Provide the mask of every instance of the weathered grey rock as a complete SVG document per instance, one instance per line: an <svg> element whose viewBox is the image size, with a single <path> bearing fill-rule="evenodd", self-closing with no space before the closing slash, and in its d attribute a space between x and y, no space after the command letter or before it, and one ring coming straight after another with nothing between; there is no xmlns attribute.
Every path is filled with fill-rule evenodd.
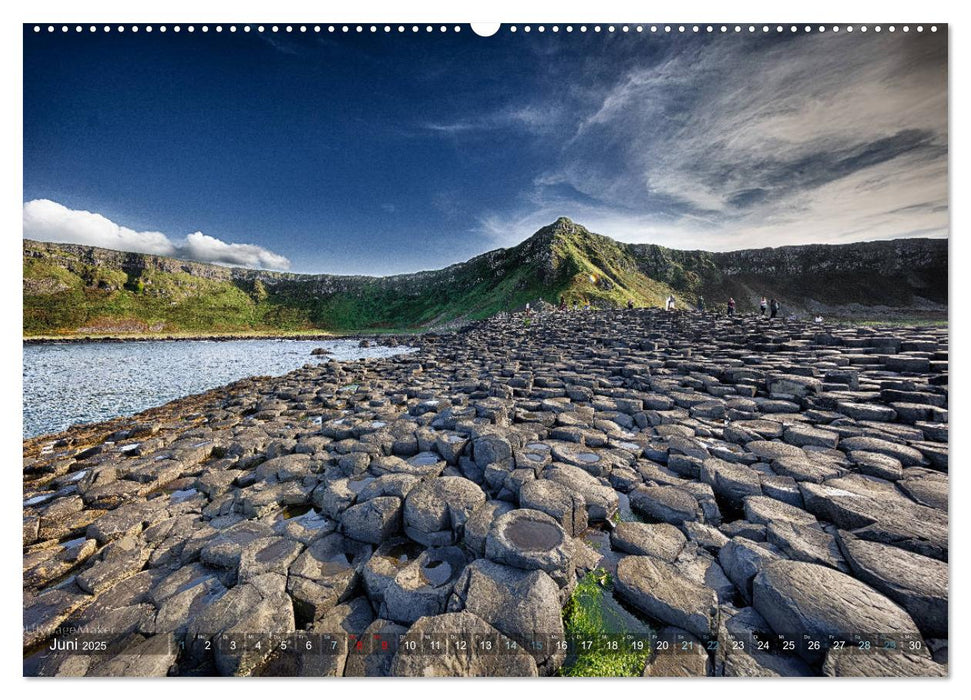
<svg viewBox="0 0 971 700"><path fill-rule="evenodd" d="M725 573L716 557L701 548L687 546L673 564L677 571L693 582L713 591L719 603L729 602L734 600L737 594L735 586Z"/></svg>
<svg viewBox="0 0 971 700"><path fill-rule="evenodd" d="M154 504L142 503L130 503L110 511L101 516L87 527L86 538L97 540L100 545L111 541L138 534L148 525L158 517L159 507Z"/></svg>
<svg viewBox="0 0 971 700"><path fill-rule="evenodd" d="M77 576L76 582L79 587L86 592L96 595L110 588L118 582L140 571L151 553L139 542L133 538L127 537L113 543L114 549L105 548L100 554L97 561Z"/></svg>
<svg viewBox="0 0 971 700"><path fill-rule="evenodd" d="M312 644L316 635L325 635L338 643L336 648L317 649L317 653L291 653L274 655L260 671L260 676L307 677L325 677L346 675L348 666L355 657L363 659L364 653L356 648L359 643L364 648L363 637L366 629L374 622L374 613L366 599L355 597L331 609L307 630L307 638ZM298 637L292 641L299 645L302 640Z"/></svg>
<svg viewBox="0 0 971 700"><path fill-rule="evenodd" d="M557 585L545 572L537 570L529 571L499 564L486 559L479 559L468 566L457 581L449 607L450 611L466 610L478 616L531 652L541 673L547 675L558 669L565 659L565 651L546 645L541 649L530 650L532 640L538 636L551 635L563 636L563 626Z"/></svg>
<svg viewBox="0 0 971 700"><path fill-rule="evenodd" d="M908 551L880 543L861 540L845 532L841 532L838 541L855 576L890 598L906 610L925 637L946 637L948 630L948 566L943 562Z"/></svg>
<svg viewBox="0 0 971 700"><path fill-rule="evenodd" d="M772 461L771 468L777 475L790 477L799 482L821 483L828 479L839 477L842 472L833 465L813 461L804 455L800 457L784 456Z"/></svg>
<svg viewBox="0 0 971 700"><path fill-rule="evenodd" d="M870 653L858 653L852 650L832 650L828 653L822 667L822 671L825 676L838 677L886 677L890 678L913 677L942 677L948 675L948 665L936 663L926 656L901 650L885 651L880 650Z"/></svg>
<svg viewBox="0 0 971 700"><path fill-rule="evenodd" d="M158 610L150 630L154 634L174 633L181 636L197 617L204 615L209 608L227 593L227 589L216 576L206 573L186 581L179 587L172 590L171 594L162 599L160 593L155 594Z"/></svg>
<svg viewBox="0 0 971 700"><path fill-rule="evenodd" d="M803 458L807 455L801 448L794 445L779 441L757 440L745 444L746 449L752 452L761 459L768 462L785 458L799 459Z"/></svg>
<svg viewBox="0 0 971 700"><path fill-rule="evenodd" d="M701 480L711 486L715 494L723 498L733 507L741 509L746 496L762 496L761 480L759 473L743 465L731 463L717 458L709 458L704 461L701 472Z"/></svg>
<svg viewBox="0 0 971 700"><path fill-rule="evenodd" d="M391 675L391 668L398 639L407 632L407 628L403 626L387 620L376 619L363 631L363 636L367 641L366 652L349 654L346 661L343 676L348 677L386 677Z"/></svg>
<svg viewBox="0 0 971 700"><path fill-rule="evenodd" d="M395 654L391 667L391 676L439 677L480 677L489 676L508 677L537 676L536 662L528 653L520 648L510 653L495 653L480 651L475 644L467 643L464 649L453 654L442 654L430 655L410 653L400 648ZM469 643L480 638L494 639L500 648L513 647L512 641L473 613L466 611L460 611L421 619L409 628L409 632L425 635L467 639Z"/></svg>
<svg viewBox="0 0 971 700"><path fill-rule="evenodd" d="M543 472L543 477L561 484L573 491L582 494L586 501L588 519L592 522L600 522L608 520L616 512L619 505L619 498L615 490L601 483L597 478L577 467L565 464L555 464Z"/></svg>
<svg viewBox="0 0 971 700"><path fill-rule="evenodd" d="M172 635L158 634L127 645L122 652L95 664L86 675L102 677L166 677L178 658L178 643Z"/></svg>
<svg viewBox="0 0 971 700"><path fill-rule="evenodd" d="M455 582L467 562L465 556L458 547L429 548L402 567L384 589L379 613L383 618L410 625L422 617L443 613Z"/></svg>
<svg viewBox="0 0 971 700"><path fill-rule="evenodd" d="M514 509L513 504L505 501L488 501L474 511L467 521L464 530L463 545L477 557L485 556L485 544L487 536L494 520L500 516Z"/></svg>
<svg viewBox="0 0 971 700"><path fill-rule="evenodd" d="M490 434L476 438L473 442L473 455L475 463L484 469L492 464L499 464L508 470L513 465L513 450L508 440L497 434Z"/></svg>
<svg viewBox="0 0 971 700"><path fill-rule="evenodd" d="M400 498L389 496L378 496L352 506L343 512L341 519L342 528L345 535L353 539L374 544L379 544L401 531L401 522L402 502Z"/></svg>
<svg viewBox="0 0 971 700"><path fill-rule="evenodd" d="M747 520L753 523L767 525L776 522L785 522L800 525L815 525L818 520L810 513L783 502L763 496L749 496L744 499L744 509Z"/></svg>
<svg viewBox="0 0 971 700"><path fill-rule="evenodd" d="M847 401L838 401L836 405L836 410L851 418L856 420L867 421L892 422L896 417L896 412L892 408L878 404L858 403Z"/></svg>
<svg viewBox="0 0 971 700"><path fill-rule="evenodd" d="M523 484L519 492L519 507L542 511L557 520L568 534L575 537L587 529L587 516L585 499L579 494L557 482L546 479L536 479Z"/></svg>
<svg viewBox="0 0 971 700"><path fill-rule="evenodd" d="M730 540L727 536L717 529L709 525L690 521L683 524L684 531L690 541L704 548L711 553L716 554Z"/></svg>
<svg viewBox="0 0 971 700"><path fill-rule="evenodd" d="M312 495L312 501L320 510L323 514L332 519L339 520L342 513L356 501L357 493L350 488L349 480L345 478L334 480L317 488Z"/></svg>
<svg viewBox="0 0 971 700"><path fill-rule="evenodd" d="M919 505L902 495L890 483L859 477L854 479L846 478L832 480L820 485L804 483L800 485L807 511L843 529L850 530L859 538L892 545L941 560L947 560L948 542L947 514L939 510Z"/></svg>
<svg viewBox="0 0 971 700"><path fill-rule="evenodd" d="M834 432L797 423L787 428L783 436L783 440L790 444L798 446L818 446L830 448L836 448L839 440L839 435Z"/></svg>
<svg viewBox="0 0 971 700"><path fill-rule="evenodd" d="M662 630L659 636L663 639L680 639L687 649L680 649L672 653L655 653L650 656L643 672L643 677L667 678L678 677L705 677L711 675L711 666L704 642L686 631L678 628L669 626Z"/></svg>
<svg viewBox="0 0 971 700"><path fill-rule="evenodd" d="M682 489L671 486L643 486L637 488L629 494L630 504L633 509L649 518L674 525L680 525L689 521L696 521L705 522L701 507L696 499L689 493Z"/></svg>
<svg viewBox="0 0 971 700"><path fill-rule="evenodd" d="M495 518L486 540L485 555L493 561L526 570L538 569L547 572L560 587L568 586L574 579L573 564L573 547L572 540L556 520L544 513L529 509L516 509Z"/></svg>
<svg viewBox="0 0 971 700"><path fill-rule="evenodd" d="M662 622L684 629L697 636L703 637L714 633L717 616L717 602L715 593L706 587L692 582L680 573L670 564L648 556L626 556L617 564L616 589L618 595L643 613Z"/></svg>
<svg viewBox="0 0 971 700"><path fill-rule="evenodd" d="M804 506L801 493L798 486L798 482L791 477L785 476L774 476L761 473L760 477L762 492L765 496L800 509Z"/></svg>
<svg viewBox="0 0 971 700"><path fill-rule="evenodd" d="M799 399L819 393L822 384L820 380L810 377L783 374L774 376L768 380L768 388L771 395L777 397L793 397Z"/></svg>
<svg viewBox="0 0 971 700"><path fill-rule="evenodd" d="M752 581L757 574L764 569L766 565L780 558L780 553L772 544L755 542L741 537L735 537L722 548L718 555L718 560L726 574L746 601L751 604L752 598Z"/></svg>
<svg viewBox="0 0 971 700"><path fill-rule="evenodd" d="M642 555L648 555L670 563L674 561L685 547L687 539L677 527L665 523L653 524L634 522L620 522L611 532L610 537L612 547L629 554Z"/></svg>
<svg viewBox="0 0 971 700"><path fill-rule="evenodd" d="M242 550L248 544L260 538L272 535L272 529L264 523L245 521L229 527L207 541L200 551L200 559L209 565L227 569L234 569L238 567Z"/></svg>
<svg viewBox="0 0 971 700"><path fill-rule="evenodd" d="M238 573L239 580L244 582L262 574L270 572L285 574L290 566L304 548L300 543L281 537L273 536L255 540L244 546L241 552Z"/></svg>
<svg viewBox="0 0 971 700"><path fill-rule="evenodd" d="M79 539L67 542L60 546L50 547L25 556L24 563L24 585L44 589L49 583L61 578L91 557L97 549L97 542L92 539L77 538Z"/></svg>
<svg viewBox="0 0 971 700"><path fill-rule="evenodd" d="M69 585L57 588L50 589L34 597L25 597L23 619L23 647L29 648L49 637L60 624L76 611L90 602L92 598L75 585Z"/></svg>
<svg viewBox="0 0 971 700"><path fill-rule="evenodd" d="M402 499L406 497L410 490L420 483L421 479L413 475L401 473L392 473L383 475L366 483L358 494L356 502L361 503L377 497L385 497L390 496Z"/></svg>
<svg viewBox="0 0 971 700"><path fill-rule="evenodd" d="M852 437L841 440L840 448L848 453L852 451L865 451L874 452L896 458L905 466L923 466L927 461L919 451L913 448L886 440L872 437Z"/></svg>
<svg viewBox="0 0 971 700"><path fill-rule="evenodd" d="M427 546L440 546L454 544L461 539L465 524L471 514L486 501L486 497L479 486L465 478L453 476L430 479L422 483L410 491L404 501L403 520L405 533L412 539Z"/></svg>
<svg viewBox="0 0 971 700"><path fill-rule="evenodd" d="M719 527L719 531L729 538L740 536L753 541L759 542L763 542L767 541L765 525L752 523L746 520L742 519L723 524Z"/></svg>
<svg viewBox="0 0 971 700"><path fill-rule="evenodd" d="M918 636L919 632L910 616L895 603L865 584L845 574L823 566L801 562L781 560L767 565L753 580L753 606L777 634L806 635L823 638L831 635L837 639L852 640L852 635L885 634L907 636ZM820 662L823 654L803 646L797 650L808 662Z"/></svg>
<svg viewBox="0 0 971 700"><path fill-rule="evenodd" d="M297 619L313 621L319 619L333 606L349 597L358 580L358 572L371 555L371 546L357 542L335 533L318 538L301 554L294 560L289 569L286 585Z"/></svg>
<svg viewBox="0 0 971 700"><path fill-rule="evenodd" d="M827 566L848 573L849 569L833 536L816 526L797 524L781 521L776 521L769 524L766 531L768 542L775 547L787 558Z"/></svg>
<svg viewBox="0 0 971 700"><path fill-rule="evenodd" d="M936 472L925 470L915 473L916 467L907 471L897 483L898 488L917 503L947 512L949 503L949 479L947 475Z"/></svg>
<svg viewBox="0 0 971 700"><path fill-rule="evenodd" d="M302 543L306 545L317 538L335 531L338 523L325 517L311 509L304 514L277 522L272 529L274 533Z"/></svg>
<svg viewBox="0 0 971 700"><path fill-rule="evenodd" d="M718 638L717 665L721 667L721 675L728 677L803 677L815 675L807 664L797 657L767 651L758 647L757 638L765 639L771 636L771 630L763 618L750 606L737 611L730 606L723 606L720 610L720 620Z"/></svg>
<svg viewBox="0 0 971 700"><path fill-rule="evenodd" d="M450 466L457 464L459 458L463 453L468 443L468 439L465 437L456 433L441 433L436 435L435 446L436 450Z"/></svg>
<svg viewBox="0 0 971 700"><path fill-rule="evenodd" d="M853 461L855 469L860 473L868 476L895 481L903 477L903 467L899 459L885 454L857 450L849 452L848 456Z"/></svg>

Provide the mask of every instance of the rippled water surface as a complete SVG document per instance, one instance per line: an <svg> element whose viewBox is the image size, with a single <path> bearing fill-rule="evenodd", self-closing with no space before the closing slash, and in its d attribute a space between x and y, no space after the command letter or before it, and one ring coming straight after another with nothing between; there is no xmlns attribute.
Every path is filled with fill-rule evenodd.
<svg viewBox="0 0 971 700"><path fill-rule="evenodd" d="M284 340L259 339L226 341L150 341L115 343L96 342L24 346L23 397L24 438L61 431L74 424L104 421L118 416L131 415L178 398L215 388L245 377L263 375L278 376L308 364L315 364L333 358L340 360L387 356L411 351L402 347L380 347L360 348L355 340ZM330 356L311 356L311 350L320 346L331 352Z"/></svg>

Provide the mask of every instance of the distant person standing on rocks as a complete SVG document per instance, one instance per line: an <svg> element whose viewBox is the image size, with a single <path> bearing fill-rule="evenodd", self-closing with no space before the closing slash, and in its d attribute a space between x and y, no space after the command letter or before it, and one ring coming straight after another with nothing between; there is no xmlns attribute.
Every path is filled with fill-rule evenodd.
<svg viewBox="0 0 971 700"><path fill-rule="evenodd" d="M762 317L765 317L767 309L767 304L766 297L762 296L759 304L760 308L760 313Z"/></svg>
<svg viewBox="0 0 971 700"><path fill-rule="evenodd" d="M633 299L629 299L627 303L627 309L629 310L633 310L634 308L634 301Z"/></svg>
<svg viewBox="0 0 971 700"><path fill-rule="evenodd" d="M778 301L773 298L769 301L770 319L775 319L781 307Z"/></svg>
<svg viewBox="0 0 971 700"><path fill-rule="evenodd" d="M531 315L531 306L529 302L528 301L525 305L525 313L526 317Z"/></svg>
<svg viewBox="0 0 971 700"><path fill-rule="evenodd" d="M697 306L697 310L702 313L704 313L705 309L705 303L703 295L698 297Z"/></svg>
<svg viewBox="0 0 971 700"><path fill-rule="evenodd" d="M674 311L676 303L674 295L669 295L666 301L666 311Z"/></svg>
<svg viewBox="0 0 971 700"><path fill-rule="evenodd" d="M585 300L584 310L586 311L590 311L591 309L591 303L589 299Z"/></svg>
<svg viewBox="0 0 971 700"><path fill-rule="evenodd" d="M733 297L730 297L727 303L727 310L728 316L733 317L735 313L736 307L736 303Z"/></svg>
<svg viewBox="0 0 971 700"><path fill-rule="evenodd" d="M563 296L562 294L559 299L559 310L562 311L566 311L567 309L567 305L564 294Z"/></svg>

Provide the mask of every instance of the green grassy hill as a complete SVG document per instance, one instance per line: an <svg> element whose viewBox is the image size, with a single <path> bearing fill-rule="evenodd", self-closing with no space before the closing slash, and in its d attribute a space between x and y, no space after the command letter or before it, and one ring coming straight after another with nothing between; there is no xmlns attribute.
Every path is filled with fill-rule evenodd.
<svg viewBox="0 0 971 700"><path fill-rule="evenodd" d="M734 296L741 312L756 307L760 295L779 298L787 312L865 315L867 309L905 313L922 310L947 315L947 240L914 239L834 246L804 246L723 253L677 250L651 245L629 245L593 233L563 217L514 248L496 250L441 270L386 277L307 275L241 269L82 246L23 241L23 335L227 333L388 330L415 330L480 319L542 300L556 305L562 295L569 304L589 302L595 306L622 306L631 298L639 306L661 306L669 294L692 306L703 295L710 309Z"/></svg>

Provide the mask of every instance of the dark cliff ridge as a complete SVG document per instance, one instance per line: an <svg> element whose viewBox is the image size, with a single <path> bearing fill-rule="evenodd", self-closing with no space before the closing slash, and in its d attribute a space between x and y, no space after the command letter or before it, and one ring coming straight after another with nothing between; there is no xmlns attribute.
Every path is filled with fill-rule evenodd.
<svg viewBox="0 0 971 700"><path fill-rule="evenodd" d="M212 322L225 331L274 328L341 330L425 328L480 318L542 300L618 308L633 299L637 306L659 306L670 293L682 303L695 304L702 295L710 306L735 298L740 312L756 309L761 295L781 299L788 313L820 313L861 317L873 308L880 315L917 310L946 315L948 276L948 239L915 238L834 245L806 245L719 252L674 249L652 244L626 244L592 232L563 217L514 247L494 250L445 268L391 276L308 274L247 269L79 245L23 241L25 334L71 333L109 319L131 319L168 330L207 330ZM208 301L222 294L219 304Z"/></svg>
<svg viewBox="0 0 971 700"><path fill-rule="evenodd" d="M514 247L494 250L441 269L385 276L294 273L233 267L155 255L127 252L75 244L41 242L23 239L24 257L43 258L77 274L83 265L95 265L133 272L147 269L170 273L183 272L206 280L260 280L265 283L294 282L308 283L329 291L364 284L384 284L392 286L454 281L456 273L473 266L497 267L518 257L537 262L545 272L553 272L555 243L557 239L584 236L603 240L629 251L641 268L659 267L669 260L690 261L701 267L716 268L722 275L758 274L765 275L852 272L880 275L893 275L925 270L947 272L948 239L914 238L842 244L810 244L720 252L674 249L652 244L627 244L593 233L564 217Z"/></svg>

